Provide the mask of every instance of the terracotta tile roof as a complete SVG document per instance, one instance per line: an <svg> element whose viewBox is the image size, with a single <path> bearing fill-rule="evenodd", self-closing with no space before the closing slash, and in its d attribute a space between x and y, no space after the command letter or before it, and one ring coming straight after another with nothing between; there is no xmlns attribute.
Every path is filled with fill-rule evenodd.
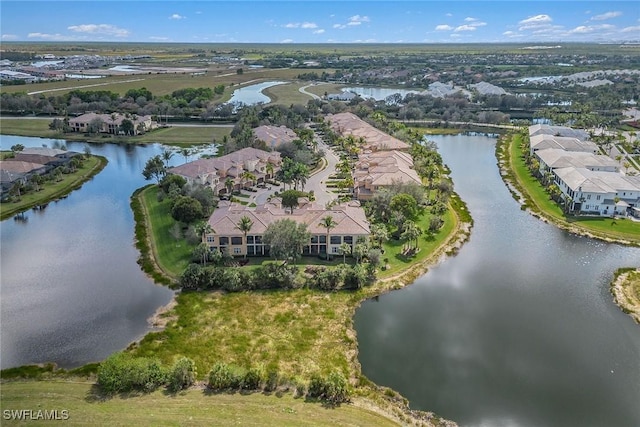
<svg viewBox="0 0 640 427"><path fill-rule="evenodd" d="M272 149L286 142L291 142L298 138L294 131L284 126L277 126L263 125L254 129L254 133L257 139L263 141Z"/></svg>
<svg viewBox="0 0 640 427"><path fill-rule="evenodd" d="M348 112L344 113L340 113L327 116L327 119L330 123L331 128L336 132L342 135L352 135L357 138L361 137L365 139L364 148L375 150L407 150L410 146L408 144L383 132L364 121L354 114Z"/></svg>

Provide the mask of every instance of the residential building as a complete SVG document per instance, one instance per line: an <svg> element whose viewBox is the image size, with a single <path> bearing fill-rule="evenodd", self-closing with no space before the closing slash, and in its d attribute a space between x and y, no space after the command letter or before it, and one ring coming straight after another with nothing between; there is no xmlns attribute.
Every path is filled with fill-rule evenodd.
<svg viewBox="0 0 640 427"><path fill-rule="evenodd" d="M571 152L560 149L545 149L536 151L535 156L539 159L541 173L561 168L573 167L576 168L585 168L593 171L620 172L619 163L607 156L594 154L587 152Z"/></svg>
<svg viewBox="0 0 640 427"><path fill-rule="evenodd" d="M93 123L99 125L98 132L102 133L117 134L122 134L121 126L124 120L128 120L132 122L133 126L133 131L135 135L148 131L156 127L156 123L153 121L151 116L141 116L133 115L129 116L117 113L109 114L87 113L69 120L69 125L72 131L86 133L90 131L90 125Z"/></svg>
<svg viewBox="0 0 640 427"><path fill-rule="evenodd" d="M597 154L599 150L597 145L591 141L583 140L573 137L569 137L545 134L538 134L536 135L530 136L530 154L532 155L538 151L548 149L559 149L572 152L583 152Z"/></svg>
<svg viewBox="0 0 640 427"><path fill-rule="evenodd" d="M17 181L18 182L26 183L32 175L41 175L47 172L47 166L42 164L15 160L5 160L0 162L0 182L3 198Z"/></svg>
<svg viewBox="0 0 640 427"><path fill-rule="evenodd" d="M569 127L563 126L557 126L545 124L536 124L529 127L529 136L532 137L538 135L548 135L553 136L568 137L577 139L585 141L589 139L589 134L585 130L579 129L574 129Z"/></svg>
<svg viewBox="0 0 640 427"><path fill-rule="evenodd" d="M567 167L554 170L556 184L562 192L564 197L571 200L571 210L580 213L599 215L612 215L616 214L625 215L628 211L640 206L640 176L627 176L617 173L591 170L584 168Z"/></svg>
<svg viewBox="0 0 640 427"><path fill-rule="evenodd" d="M327 115L326 119L329 123L332 130L338 134L344 136L352 135L354 138L363 138L361 149L373 151L408 150L410 145L385 133L359 118L357 115L349 112Z"/></svg>
<svg viewBox="0 0 640 427"><path fill-rule="evenodd" d="M413 183L421 185L422 181L413 167L413 161L412 156L405 152L395 150L387 151L369 152L360 154L353 173L354 181L354 191L355 195L358 200L369 200L372 196L374 192L386 187L399 183Z"/></svg>
<svg viewBox="0 0 640 427"><path fill-rule="evenodd" d="M267 147L273 150L282 144L296 140L298 137L294 131L284 126L278 126L262 125L253 130L256 139L263 141Z"/></svg>
<svg viewBox="0 0 640 427"><path fill-rule="evenodd" d="M264 244L263 237L267 228L271 223L283 219L290 219L298 223L306 224L311 235L310 240L303 250L304 255L313 255L322 253L339 254L340 244L345 243L354 246L360 238L367 239L370 233L369 225L362 207L355 201L335 206L329 209L317 206L312 203L306 203L291 213L282 207L277 199L267 204L252 208L233 203L222 202L210 217L208 223L214 231L203 236L203 241L213 250L226 251L235 256L247 255L252 256L269 256L269 246ZM245 240L243 232L237 226L243 216L249 217L253 224ZM329 215L334 219L336 226L328 230L321 226L322 219Z"/></svg>
<svg viewBox="0 0 640 427"><path fill-rule="evenodd" d="M247 182L244 176L245 172L249 172L255 176L255 182L260 183L273 178L280 169L282 161L279 152L269 152L250 147L248 147L220 157L201 159L168 169L168 173L179 175L183 177L189 182L194 182L209 186L213 189L215 194L225 194L229 192L228 184L230 183L232 190L240 190Z"/></svg>
<svg viewBox="0 0 640 427"><path fill-rule="evenodd" d="M330 101L338 101L349 102L351 101L359 95L349 91L345 91L347 92L343 92L335 94L328 94L326 95L326 99Z"/></svg>

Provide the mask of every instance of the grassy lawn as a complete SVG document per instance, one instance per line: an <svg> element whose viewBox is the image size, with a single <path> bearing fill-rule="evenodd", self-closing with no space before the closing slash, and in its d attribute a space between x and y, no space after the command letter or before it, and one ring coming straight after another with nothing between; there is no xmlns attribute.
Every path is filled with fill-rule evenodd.
<svg viewBox="0 0 640 427"><path fill-rule="evenodd" d="M170 213L169 200L166 199L159 203L157 201L158 186L151 186L142 192L142 196L145 202L144 204L152 224L151 230L153 235L152 242L152 249L155 255L155 258L161 269L174 278L180 276L189 263L194 246L189 244L185 239L176 240L172 235L170 231L175 222Z"/></svg>
<svg viewBox="0 0 640 427"><path fill-rule="evenodd" d="M388 258L388 263L390 268L379 273L379 277L383 279L397 274L407 268L425 261L445 241L456 228L458 219L450 208L442 217L444 221L443 227L430 240L423 236L419 240L419 250L414 256L408 257L402 255L402 249L405 244L404 240L395 240L391 239L383 244L384 252L383 258ZM429 221L432 215L424 212L416 223L420 229L427 230L429 226Z"/></svg>
<svg viewBox="0 0 640 427"><path fill-rule="evenodd" d="M140 136L130 137L119 137L103 134L91 136L77 133L69 133L63 134L52 131L48 127L52 119L46 118L23 119L13 118L0 118L0 133L9 135L28 136L34 136L38 137L103 143L108 142L155 143L159 143L180 146L188 146L202 144L209 144L214 141L221 141L225 135L230 135L232 127L224 127L200 125L194 122L194 126L159 128Z"/></svg>
<svg viewBox="0 0 640 427"><path fill-rule="evenodd" d="M397 424L380 414L358 406L348 404L329 409L318 403L309 403L302 399L295 399L291 393L264 394L260 393L246 394L210 394L202 390L193 389L174 395L168 395L160 391L135 397L123 395L104 400L95 395L92 384L86 382L48 381L4 382L0 392L3 410L31 409L35 413L39 410L68 410L69 419L65 421L9 421L3 419L2 425L51 425L58 424L82 426L91 425L129 426L134 425L187 426L207 425L280 426L312 426L359 425L392 426Z"/></svg>
<svg viewBox="0 0 640 427"><path fill-rule="evenodd" d="M42 205L64 196L68 194L98 173L106 166L107 161L104 157L96 156L92 156L84 161L83 167L79 168L76 172L62 175L62 180L58 182L54 181L48 181L41 185L41 190L37 192L30 192L21 196L19 201L13 202L3 202L0 206L1 209L0 218L4 219L38 205Z"/></svg>
<svg viewBox="0 0 640 427"><path fill-rule="evenodd" d="M273 104L281 104L285 105L298 104L306 105L308 101L312 99L309 95L304 94L299 91L299 88L309 83L303 82L294 82L296 83L291 83L273 86L263 90L263 93L271 98Z"/></svg>
<svg viewBox="0 0 640 427"><path fill-rule="evenodd" d="M508 144L508 159L514 179L523 192L527 200L527 206L536 212L540 213L554 222L574 229L578 231L587 232L599 237L625 240L640 244L640 223L625 219L613 219L609 217L587 217L565 216L560 206L551 200L541 183L531 175L524 161L522 150L522 141L520 135L511 135L511 140Z"/></svg>
<svg viewBox="0 0 640 427"><path fill-rule="evenodd" d="M267 292L226 293L218 292L194 292L178 294L174 317L164 331L148 334L133 351L135 355L156 356L164 362L171 363L178 354L190 357L196 362L199 375L204 377L215 363L220 361L231 362L247 367L275 368L286 379L307 381L312 373L339 370L347 377L354 378L360 373L353 369L356 356L356 339L350 331L353 312L360 297L358 293L348 292L329 293L309 290L282 290Z"/></svg>

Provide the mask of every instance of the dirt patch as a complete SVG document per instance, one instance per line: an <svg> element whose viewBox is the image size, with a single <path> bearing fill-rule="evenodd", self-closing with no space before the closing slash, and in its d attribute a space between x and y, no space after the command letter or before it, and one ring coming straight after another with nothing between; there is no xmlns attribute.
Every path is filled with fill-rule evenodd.
<svg viewBox="0 0 640 427"><path fill-rule="evenodd" d="M177 304L175 293L174 296L170 302L166 305L159 307L154 313L154 314L147 319L148 323L153 329L155 331L161 331L166 327L168 323L172 321L177 320L178 316L173 310Z"/></svg>
<svg viewBox="0 0 640 427"><path fill-rule="evenodd" d="M611 292L617 305L620 306L623 311L634 319L636 323L640 324L640 297L635 289L640 288L640 269L629 271L627 271L617 276L611 285Z"/></svg>

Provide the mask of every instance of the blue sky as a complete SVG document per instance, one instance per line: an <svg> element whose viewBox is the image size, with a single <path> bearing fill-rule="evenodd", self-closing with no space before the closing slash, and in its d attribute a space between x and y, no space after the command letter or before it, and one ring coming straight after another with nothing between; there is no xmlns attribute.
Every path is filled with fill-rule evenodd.
<svg viewBox="0 0 640 427"><path fill-rule="evenodd" d="M395 43L580 42L640 41L640 3L636 0L620 1L428 1L227 1L10 1L0 0L0 32L2 41L112 41L135 42L197 42L330 43Z"/></svg>

